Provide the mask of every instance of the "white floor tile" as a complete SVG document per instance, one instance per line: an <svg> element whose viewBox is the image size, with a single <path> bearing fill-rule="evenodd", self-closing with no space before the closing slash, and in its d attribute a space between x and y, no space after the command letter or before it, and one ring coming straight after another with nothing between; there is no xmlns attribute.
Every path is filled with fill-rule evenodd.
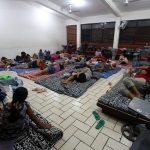
<svg viewBox="0 0 150 150"><path fill-rule="evenodd" d="M80 141L75 137L71 137L61 148L60 150L74 150L76 146L77 146Z"/></svg>
<svg viewBox="0 0 150 150"><path fill-rule="evenodd" d="M91 128L89 126L77 120L73 123L74 126L85 132L86 132Z"/></svg>
<svg viewBox="0 0 150 150"><path fill-rule="evenodd" d="M80 130L76 130L78 131L73 135L82 141L83 142L90 146L92 143L94 139L95 138L93 138L87 134Z"/></svg>
<svg viewBox="0 0 150 150"><path fill-rule="evenodd" d="M109 139L106 145L115 150L128 150L130 149L126 146L110 138Z"/></svg>
<svg viewBox="0 0 150 150"><path fill-rule="evenodd" d="M81 142L80 142L75 149L76 150L94 150L92 148L85 144Z"/></svg>

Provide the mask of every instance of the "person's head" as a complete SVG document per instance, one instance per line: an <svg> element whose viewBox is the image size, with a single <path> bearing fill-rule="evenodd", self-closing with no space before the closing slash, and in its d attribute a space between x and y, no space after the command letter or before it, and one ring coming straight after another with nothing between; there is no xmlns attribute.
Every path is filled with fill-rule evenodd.
<svg viewBox="0 0 150 150"><path fill-rule="evenodd" d="M39 53L42 53L42 49L41 50L40 48Z"/></svg>
<svg viewBox="0 0 150 150"><path fill-rule="evenodd" d="M3 62L4 62L8 59L6 57L2 57L1 60Z"/></svg>
<svg viewBox="0 0 150 150"><path fill-rule="evenodd" d="M64 68L64 64L62 63L63 64L59 64L60 68L60 70L63 70Z"/></svg>
<svg viewBox="0 0 150 150"><path fill-rule="evenodd" d="M112 68L116 68L116 63L114 62L111 63Z"/></svg>
<svg viewBox="0 0 150 150"><path fill-rule="evenodd" d="M26 54L23 50L21 53L22 58L23 57L27 55Z"/></svg>
<svg viewBox="0 0 150 150"><path fill-rule="evenodd" d="M16 89L13 94L12 103L11 102L12 106L11 109L11 113L9 117L8 116L8 120L11 122L14 122L18 120L21 116L20 111L23 107L25 105L23 105L28 95L28 91L27 89L23 87L20 87Z"/></svg>
<svg viewBox="0 0 150 150"><path fill-rule="evenodd" d="M86 77L85 73L80 73L80 74L75 76L75 80L78 82L82 83L86 82Z"/></svg>

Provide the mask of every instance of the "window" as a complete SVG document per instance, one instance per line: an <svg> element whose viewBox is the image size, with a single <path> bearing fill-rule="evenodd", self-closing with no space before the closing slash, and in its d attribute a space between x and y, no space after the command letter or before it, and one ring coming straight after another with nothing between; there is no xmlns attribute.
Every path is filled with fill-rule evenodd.
<svg viewBox="0 0 150 150"><path fill-rule="evenodd" d="M81 42L84 43L88 42L93 43L111 43L110 47L113 43L114 34L115 24L114 22L110 22L108 23L103 23L89 24L85 24L81 25Z"/></svg>
<svg viewBox="0 0 150 150"><path fill-rule="evenodd" d="M126 44L137 45L139 44L144 46L145 45L147 44L145 43L149 43L150 45L150 20L135 20L133 21L128 21L128 23L125 29L124 30L120 30L120 36L119 43L122 44Z"/></svg>

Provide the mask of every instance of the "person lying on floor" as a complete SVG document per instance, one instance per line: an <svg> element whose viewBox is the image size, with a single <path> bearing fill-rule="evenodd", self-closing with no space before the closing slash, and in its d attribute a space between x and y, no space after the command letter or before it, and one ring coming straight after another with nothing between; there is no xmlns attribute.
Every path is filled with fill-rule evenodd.
<svg viewBox="0 0 150 150"><path fill-rule="evenodd" d="M125 89L121 89L121 93L122 95L131 99L133 99L135 97L139 98L143 98L142 92L142 88L145 84L146 86L146 81L150 80L150 66L143 66L135 68L141 70L134 76L136 77L131 77L132 73L131 75L131 68L129 72L129 77L125 77L123 80L123 85L124 83Z"/></svg>
<svg viewBox="0 0 150 150"><path fill-rule="evenodd" d="M28 63L28 64L16 66L16 68L23 68L21 69L30 68L38 68L38 67L42 70L46 67L45 62L44 60L38 59L36 60L34 60Z"/></svg>
<svg viewBox="0 0 150 150"><path fill-rule="evenodd" d="M95 68L94 71L105 72L116 68L116 63L113 61L108 61L108 62L104 64L105 63L99 63L95 64Z"/></svg>
<svg viewBox="0 0 150 150"><path fill-rule="evenodd" d="M17 64L11 59L9 59L5 57L3 57L2 56L1 61L4 65L5 66L0 66L6 68L8 66L15 66Z"/></svg>
<svg viewBox="0 0 150 150"><path fill-rule="evenodd" d="M57 73L58 72L64 69L64 64L52 64L54 65L50 65L44 69L39 71L39 72L34 73L36 74L29 75L29 77L34 77L42 75L51 74Z"/></svg>
<svg viewBox="0 0 150 150"><path fill-rule="evenodd" d="M30 104L25 101L28 95L28 91L27 89L23 87L20 87L16 89L13 94L12 100L10 103L6 103L0 113L0 150L7 150L5 149L13 150L13 146L17 138L18 138L24 134L26 130L28 130L31 120L40 128L49 129L47 128L52 128L52 126L51 124L47 124L43 122L35 116Z"/></svg>
<svg viewBox="0 0 150 150"><path fill-rule="evenodd" d="M128 64L128 60L127 57L125 57L122 53L119 58L119 64L126 65Z"/></svg>
<svg viewBox="0 0 150 150"><path fill-rule="evenodd" d="M79 71L72 72L70 76L66 79L62 81L62 83L67 84L70 82L74 81L75 80L78 82L83 83L91 79L92 75L92 72L90 68L86 67L82 70L84 71L79 72Z"/></svg>

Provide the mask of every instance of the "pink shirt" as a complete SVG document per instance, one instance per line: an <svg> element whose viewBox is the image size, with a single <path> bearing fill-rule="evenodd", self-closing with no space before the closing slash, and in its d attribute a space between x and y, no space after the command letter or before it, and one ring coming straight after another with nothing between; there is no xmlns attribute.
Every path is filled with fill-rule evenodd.
<svg viewBox="0 0 150 150"><path fill-rule="evenodd" d="M60 65L59 64L55 64L54 66L55 70L55 73L60 71L61 69L60 70Z"/></svg>

